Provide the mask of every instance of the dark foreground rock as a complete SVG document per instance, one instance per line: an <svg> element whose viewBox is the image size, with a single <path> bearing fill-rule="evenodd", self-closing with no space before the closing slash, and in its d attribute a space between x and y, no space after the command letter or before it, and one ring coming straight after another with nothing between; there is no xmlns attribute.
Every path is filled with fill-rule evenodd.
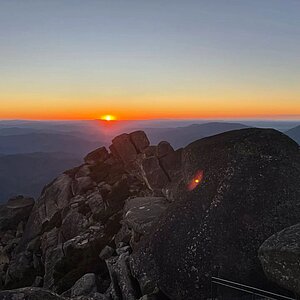
<svg viewBox="0 0 300 300"><path fill-rule="evenodd" d="M273 130L249 129L226 133L197 141L183 149L174 150L166 141L156 146L150 145L147 136L140 131L115 137L109 151L102 147L87 155L84 164L65 172L46 187L33 207L23 201L11 201L8 209L30 210L23 224L0 217L3 230L1 241L14 241L9 256L0 256L0 266L5 266L2 270L2 288L11 289L32 285L25 291L31 295L45 293L58 298L114 300L127 299L204 299L211 297L210 284L211 275L267 289L269 281L264 274L258 258L258 248L268 237L284 228L299 222L300 208L299 198L300 162L298 145L282 134ZM4 292L12 296L16 290ZM32 287L41 286L44 290Z"/></svg>
<svg viewBox="0 0 300 300"><path fill-rule="evenodd" d="M283 287L299 295L300 295L300 223L283 230L267 239L262 245L259 250L259 257L265 273L268 278Z"/></svg>
<svg viewBox="0 0 300 300"><path fill-rule="evenodd" d="M16 247L20 241L24 231L25 225L28 219L34 204L34 200L31 198L26 198L22 196L18 196L9 200L6 204L0 206L0 289L5 283L6 272L9 265L13 256Z"/></svg>
<svg viewBox="0 0 300 300"><path fill-rule="evenodd" d="M66 172L57 178L45 188L33 208L33 202L28 203L23 199L9 202L10 208L5 208L6 213L0 219L6 235L9 228L17 226L22 219L17 218L5 217L8 213L17 212L22 208L22 213L27 222L30 211L32 210L23 236L15 241L15 249L11 257L2 256L0 259L5 267L2 273L4 289L36 285L61 293L68 291L82 276L88 273L96 273L101 283L99 289L102 293L109 285L109 271L104 260L110 256L104 251L110 248L111 256L115 251L115 237L122 227L123 209L126 200L133 197L156 196L154 190L161 195L163 191L155 183L150 186L149 181L153 175L153 171L150 166L145 172L142 165L146 157L143 151L149 147L149 141L144 132L138 131L130 134L124 134L114 139L111 146L112 152L110 153L103 147L92 152L86 156L84 164ZM163 172L158 163L155 170Z"/></svg>
<svg viewBox="0 0 300 300"><path fill-rule="evenodd" d="M258 249L266 238L285 227L298 222L300 213L300 161L298 145L284 135L273 130L247 129L246 130L234 131L197 141L186 147L182 154L182 175L173 191L175 200L160 219L153 233L133 255L134 274L140 280L145 276L150 280L171 299L205 299L211 295L210 287L211 275L259 287L268 288L268 281L260 265L257 253Z"/></svg>
<svg viewBox="0 0 300 300"><path fill-rule="evenodd" d="M8 291L0 291L0 299L3 300L62 300L66 298L61 297L57 294L53 292L39 288L27 287L26 288L22 288Z"/></svg>

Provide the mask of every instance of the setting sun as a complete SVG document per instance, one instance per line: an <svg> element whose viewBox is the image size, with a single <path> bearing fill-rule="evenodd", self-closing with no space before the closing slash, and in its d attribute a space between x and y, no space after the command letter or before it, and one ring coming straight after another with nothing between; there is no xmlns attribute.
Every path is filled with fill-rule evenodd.
<svg viewBox="0 0 300 300"><path fill-rule="evenodd" d="M112 115L103 115L102 117L101 115L101 120L108 121L112 121L116 120L116 117Z"/></svg>

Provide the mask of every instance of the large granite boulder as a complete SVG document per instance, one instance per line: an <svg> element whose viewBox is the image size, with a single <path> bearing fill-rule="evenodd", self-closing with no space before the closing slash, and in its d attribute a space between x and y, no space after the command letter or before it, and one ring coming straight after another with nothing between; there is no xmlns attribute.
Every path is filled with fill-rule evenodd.
<svg viewBox="0 0 300 300"><path fill-rule="evenodd" d="M84 159L84 160L86 164L90 164L92 165L98 162L103 162L109 158L109 154L106 148L105 147L101 147L89 153Z"/></svg>
<svg viewBox="0 0 300 300"><path fill-rule="evenodd" d="M123 210L122 227L118 233L115 238L115 243L117 247L122 243L126 245L130 245L133 249L142 237L146 236L150 233L153 226L158 220L162 214L166 209L170 203L163 197L149 197L139 197L128 199L126 202Z"/></svg>
<svg viewBox="0 0 300 300"><path fill-rule="evenodd" d="M165 141L161 141L157 146L157 154L156 154L158 158L161 158L173 152L174 152L174 150L172 146L167 142Z"/></svg>
<svg viewBox="0 0 300 300"><path fill-rule="evenodd" d="M87 296L93 293L97 292L97 288L96 277L94 273L87 273L77 281L71 289L71 297L82 296Z"/></svg>
<svg viewBox="0 0 300 300"><path fill-rule="evenodd" d="M134 230L137 234L144 235L149 234L154 223L158 220L161 215L166 209L170 203L163 197L138 197L136 198L128 199L124 207L123 212L123 224L126 224L128 228Z"/></svg>
<svg viewBox="0 0 300 300"><path fill-rule="evenodd" d="M264 242L259 249L259 258L265 273L268 278L284 288L291 291L299 296L300 294L300 223L287 228L273 235Z"/></svg>
<svg viewBox="0 0 300 300"><path fill-rule="evenodd" d="M132 142L129 134L123 134L116 137L112 140L112 145L109 147L114 156L118 157L126 164L134 161L137 157L138 152L135 146Z"/></svg>
<svg viewBox="0 0 300 300"><path fill-rule="evenodd" d="M149 147L150 143L148 138L144 131L135 131L129 134L131 141L135 147L138 153L140 153L145 149L148 147Z"/></svg>
<svg viewBox="0 0 300 300"><path fill-rule="evenodd" d="M268 287L268 281L261 267L257 253L259 246L272 234L299 221L300 209L300 158L298 145L282 133L267 129L246 129L226 133L196 141L182 150L182 168L172 188L174 201L163 214L150 237L142 242L133 254L133 272L140 282L145 276L171 299L205 299L211 296L211 276L216 276L242 283L264 288Z"/></svg>

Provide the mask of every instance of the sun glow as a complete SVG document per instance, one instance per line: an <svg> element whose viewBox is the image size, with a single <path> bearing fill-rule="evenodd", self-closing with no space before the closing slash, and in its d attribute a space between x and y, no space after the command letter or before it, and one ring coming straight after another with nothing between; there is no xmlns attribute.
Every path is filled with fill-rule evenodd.
<svg viewBox="0 0 300 300"><path fill-rule="evenodd" d="M101 115L101 120L106 121L112 121L116 120L116 117L112 115L103 115L102 117Z"/></svg>

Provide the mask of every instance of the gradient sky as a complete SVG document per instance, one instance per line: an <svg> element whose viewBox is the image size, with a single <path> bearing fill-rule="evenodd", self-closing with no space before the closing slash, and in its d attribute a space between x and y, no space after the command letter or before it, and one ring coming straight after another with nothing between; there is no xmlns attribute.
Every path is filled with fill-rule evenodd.
<svg viewBox="0 0 300 300"><path fill-rule="evenodd" d="M0 0L0 118L53 119L93 119L105 114L113 114L122 119L169 118L245 118L300 118L300 0L294 0L151 0L122 1L112 0Z"/></svg>

